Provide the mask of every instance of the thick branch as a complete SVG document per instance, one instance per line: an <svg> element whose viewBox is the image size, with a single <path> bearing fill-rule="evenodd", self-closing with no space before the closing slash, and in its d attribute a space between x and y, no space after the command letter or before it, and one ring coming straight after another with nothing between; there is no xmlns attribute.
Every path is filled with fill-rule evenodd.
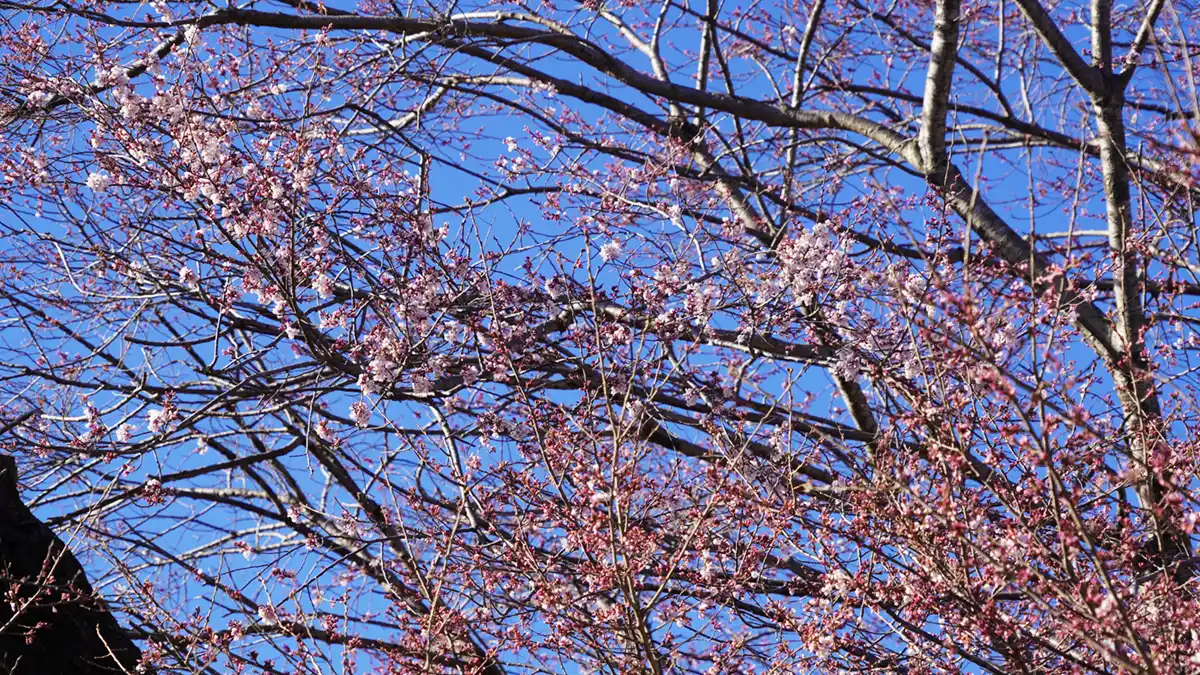
<svg viewBox="0 0 1200 675"><path fill-rule="evenodd" d="M923 162L922 168L928 173L939 172L947 162L945 138L947 109L952 83L959 31L960 0L942 0L937 3L930 61L927 71L922 112L919 145Z"/></svg>
<svg viewBox="0 0 1200 675"><path fill-rule="evenodd" d="M1082 57L1075 49L1043 6L1036 0L1016 0L1019 7L1043 41L1075 81L1088 92L1093 93L1103 91L1105 84L1104 79L1100 71L1086 63Z"/></svg>

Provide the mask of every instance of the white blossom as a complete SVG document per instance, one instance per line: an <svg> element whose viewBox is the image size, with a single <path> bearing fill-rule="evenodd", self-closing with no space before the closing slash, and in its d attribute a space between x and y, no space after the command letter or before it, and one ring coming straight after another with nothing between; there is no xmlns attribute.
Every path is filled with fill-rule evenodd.
<svg viewBox="0 0 1200 675"><path fill-rule="evenodd" d="M103 171L90 172L87 179L87 183L88 188L97 193L107 190L112 184L113 180L111 175Z"/></svg>
<svg viewBox="0 0 1200 675"><path fill-rule="evenodd" d="M38 90L29 93L27 97L27 104L31 107L39 108L50 102L53 98L53 94L45 91Z"/></svg>
<svg viewBox="0 0 1200 675"><path fill-rule="evenodd" d="M546 279L544 283L544 291L554 300L561 300L566 294L565 284L559 276L555 275Z"/></svg>
<svg viewBox="0 0 1200 675"><path fill-rule="evenodd" d="M151 411L147 416L147 428L153 433L158 433L161 431L174 420L175 416L174 410L169 408L165 408Z"/></svg>
<svg viewBox="0 0 1200 675"><path fill-rule="evenodd" d="M185 264L179 268L179 284L193 288L198 287L198 278L195 272Z"/></svg>
<svg viewBox="0 0 1200 675"><path fill-rule="evenodd" d="M611 241L600 248L600 257L606 262L610 262L619 256L622 251L622 245L616 241Z"/></svg>
<svg viewBox="0 0 1200 675"><path fill-rule="evenodd" d="M136 429L136 426L128 423L124 423L118 427L115 433L116 439L120 442L128 442Z"/></svg>
<svg viewBox="0 0 1200 675"><path fill-rule="evenodd" d="M278 615L274 607L267 605L258 606L258 615L262 622L268 624L274 624L278 623Z"/></svg>

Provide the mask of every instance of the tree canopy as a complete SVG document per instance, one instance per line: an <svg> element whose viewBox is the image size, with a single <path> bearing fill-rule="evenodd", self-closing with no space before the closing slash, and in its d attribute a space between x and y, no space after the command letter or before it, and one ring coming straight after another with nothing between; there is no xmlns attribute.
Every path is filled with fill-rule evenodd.
<svg viewBox="0 0 1200 675"><path fill-rule="evenodd" d="M75 555L136 652L141 672L558 674L781 673L1186 673L1200 668L1200 599L1196 598L1197 431L1200 157L1200 7L1194 3L1024 0L634 0L118 2L114 0L0 0L0 429L0 449L16 458L21 499ZM29 602L0 627L0 641L33 639Z"/></svg>

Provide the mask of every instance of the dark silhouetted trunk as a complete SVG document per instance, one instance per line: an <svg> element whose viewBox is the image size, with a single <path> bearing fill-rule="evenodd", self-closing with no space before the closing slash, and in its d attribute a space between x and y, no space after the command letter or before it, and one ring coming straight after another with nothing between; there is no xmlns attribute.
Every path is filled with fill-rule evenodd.
<svg viewBox="0 0 1200 675"><path fill-rule="evenodd" d="M95 595L78 561L51 529L36 518L20 499L15 462L11 456L0 455L0 673L22 675L136 673L141 655L140 650L124 632L102 599Z"/></svg>

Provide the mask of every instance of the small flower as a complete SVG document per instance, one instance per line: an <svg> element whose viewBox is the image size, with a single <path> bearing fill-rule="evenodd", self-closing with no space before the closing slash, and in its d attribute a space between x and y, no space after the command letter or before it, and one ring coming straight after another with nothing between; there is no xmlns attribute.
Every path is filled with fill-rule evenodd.
<svg viewBox="0 0 1200 675"><path fill-rule="evenodd" d="M566 294L565 284L559 276L555 275L546 279L544 283L544 289L551 299L556 300L562 299Z"/></svg>
<svg viewBox="0 0 1200 675"><path fill-rule="evenodd" d="M462 373L463 386L471 386L478 381L479 374L479 370L473 366L467 366Z"/></svg>
<svg viewBox="0 0 1200 675"><path fill-rule="evenodd" d="M120 442L128 442L136 429L136 425L125 423L119 426L115 433L116 439Z"/></svg>
<svg viewBox="0 0 1200 675"><path fill-rule="evenodd" d="M123 86L129 82L129 76L127 70L123 67L119 65L113 67L100 77L104 83L116 86Z"/></svg>
<svg viewBox="0 0 1200 675"><path fill-rule="evenodd" d="M151 411L147 416L147 428L153 433L158 433L170 424L176 417L176 412L172 406L167 406L162 409Z"/></svg>
<svg viewBox="0 0 1200 675"><path fill-rule="evenodd" d="M265 624L274 624L278 623L278 615L274 607L267 605L258 606L258 616Z"/></svg>
<svg viewBox="0 0 1200 675"><path fill-rule="evenodd" d="M334 438L332 431L329 427L326 420L320 420L314 427L318 437L324 441L328 442L332 442Z"/></svg>
<svg viewBox="0 0 1200 675"><path fill-rule="evenodd" d="M511 152L515 152L518 148L517 140L513 137L509 136L504 141L508 151Z"/></svg>
<svg viewBox="0 0 1200 675"><path fill-rule="evenodd" d="M333 282L328 275L323 272L316 276L313 283L313 287L317 292L320 298L327 299L333 296L334 292Z"/></svg>
<svg viewBox="0 0 1200 675"><path fill-rule="evenodd" d="M173 15L167 3L162 0L156 0L150 3L152 8L161 16L163 20L169 22L173 21Z"/></svg>
<svg viewBox="0 0 1200 675"><path fill-rule="evenodd" d="M368 406L363 401L359 401L352 404L350 409L351 415L358 427L363 428L367 427L370 421L371 416L371 412Z"/></svg>
<svg viewBox="0 0 1200 675"><path fill-rule="evenodd" d="M53 94L45 91L38 90L29 93L27 97L27 103L30 107L39 108L50 102L53 98Z"/></svg>
<svg viewBox="0 0 1200 675"><path fill-rule="evenodd" d="M153 505L162 504L166 502L167 491L159 478L151 478L145 484L142 489L142 497L148 504Z"/></svg>
<svg viewBox="0 0 1200 675"><path fill-rule="evenodd" d="M87 179L87 186L93 191L98 193L106 190L112 185L113 179L109 173L102 171L90 173Z"/></svg>
<svg viewBox="0 0 1200 675"><path fill-rule="evenodd" d="M193 288L198 287L198 278L195 272L185 264L179 268L179 283L182 285Z"/></svg>
<svg viewBox="0 0 1200 675"><path fill-rule="evenodd" d="M610 262L616 258L622 251L622 245L616 241L611 241L600 248L600 257L606 262Z"/></svg>
<svg viewBox="0 0 1200 675"><path fill-rule="evenodd" d="M238 541L234 543L234 547L240 551L241 551L243 558L250 560L255 556L255 552L252 546L243 541Z"/></svg>
<svg viewBox="0 0 1200 675"><path fill-rule="evenodd" d="M433 386L429 379L423 376L418 376L413 379L412 387L414 395L423 395L431 393L433 390Z"/></svg>

